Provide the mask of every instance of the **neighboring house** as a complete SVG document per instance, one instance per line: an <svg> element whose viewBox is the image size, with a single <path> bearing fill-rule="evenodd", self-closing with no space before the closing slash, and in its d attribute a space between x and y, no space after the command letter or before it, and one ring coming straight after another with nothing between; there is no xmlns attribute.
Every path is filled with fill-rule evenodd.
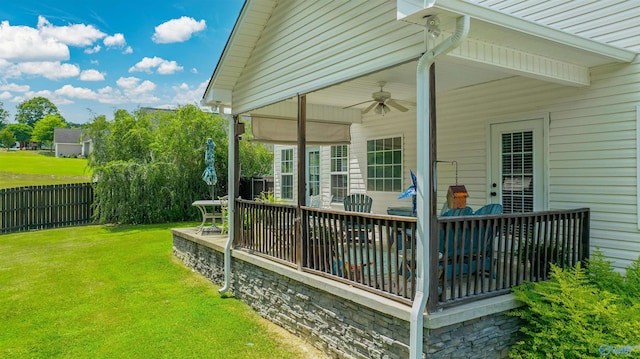
<svg viewBox="0 0 640 359"><path fill-rule="evenodd" d="M56 157L81 156L86 156L92 151L92 142L91 140L84 130L78 129L56 128L54 131L54 144Z"/></svg>
<svg viewBox="0 0 640 359"><path fill-rule="evenodd" d="M247 1L204 95L205 105L231 107L233 115L251 115L255 139L275 143L275 196L298 203L298 174L306 175L306 196L317 194L333 195L333 207L340 208L343 195L363 191L373 197L373 213L385 214L389 206L410 206L410 200L397 198L411 183L409 169L417 171L419 189L429 188L429 168L435 166L438 204L445 202L447 187L457 182L465 185L470 194L468 202L475 209L487 203L501 203L507 213L590 207L590 248L600 247L620 270L640 255L640 192L639 188L640 118L640 8L636 1L605 1L590 2L530 0L482 1L441 0L355 1L265 1ZM306 112L306 168L298 168L297 119L300 106ZM428 72L420 59L442 49L444 54L436 54L435 89L428 86ZM419 190L418 211L431 214L423 192ZM437 147L436 161L456 161L457 167L429 160L431 144ZM437 120L430 124L429 111L437 113ZM438 94L434 103L427 101L432 93ZM298 104L297 95L305 95L305 101ZM418 227L423 226L426 219L418 217Z"/></svg>

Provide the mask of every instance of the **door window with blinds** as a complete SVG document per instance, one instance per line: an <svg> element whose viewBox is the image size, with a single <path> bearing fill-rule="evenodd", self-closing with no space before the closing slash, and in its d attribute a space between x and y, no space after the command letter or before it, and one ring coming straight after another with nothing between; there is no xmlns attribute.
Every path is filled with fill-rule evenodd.
<svg viewBox="0 0 640 359"><path fill-rule="evenodd" d="M502 204L505 213L532 212L534 208L533 204L534 194L534 171L533 160L534 156L533 149L533 131L526 131L522 132L506 133L502 134Z"/></svg>
<svg viewBox="0 0 640 359"><path fill-rule="evenodd" d="M491 125L491 181L490 198L492 203L502 203L504 213L518 213L542 210L544 205L544 139L543 134L544 124L543 119L530 120L495 124Z"/></svg>

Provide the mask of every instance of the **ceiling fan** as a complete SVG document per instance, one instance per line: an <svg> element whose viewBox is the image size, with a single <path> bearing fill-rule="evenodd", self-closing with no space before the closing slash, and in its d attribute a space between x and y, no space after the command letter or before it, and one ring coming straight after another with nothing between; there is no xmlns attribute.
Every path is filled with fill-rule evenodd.
<svg viewBox="0 0 640 359"><path fill-rule="evenodd" d="M372 100L369 100L345 107L345 109L360 105L369 102L373 101L367 108L362 111L363 115L367 113L373 109L375 113L383 115L391 111L390 106L401 112L405 112L409 110L407 108L401 105L395 100L391 98L391 93L383 90L383 86L387 83L381 80L378 84L380 88L380 91L372 93Z"/></svg>

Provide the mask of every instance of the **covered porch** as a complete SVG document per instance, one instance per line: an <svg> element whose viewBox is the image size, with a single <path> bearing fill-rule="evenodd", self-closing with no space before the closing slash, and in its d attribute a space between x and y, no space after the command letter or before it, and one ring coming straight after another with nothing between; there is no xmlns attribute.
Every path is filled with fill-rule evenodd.
<svg viewBox="0 0 640 359"><path fill-rule="evenodd" d="M283 204L266 203L237 199L235 203L236 219L234 227L237 238L234 243L237 248L299 270L344 283L410 306L416 296L416 218L410 217L361 213ZM563 267L572 266L588 257L589 249L589 209L545 211L526 213L437 217L437 236L430 241L430 281L428 311L435 312L444 308L511 292L511 288L527 281L547 280L551 263Z"/></svg>
<svg viewBox="0 0 640 359"><path fill-rule="evenodd" d="M421 355L423 321L447 307L453 311L470 303L499 298L524 280L546 280L551 263L567 267L588 258L590 245L607 245L614 257L626 259L625 247L610 232L634 232L636 207L628 191L635 183L635 140L629 133L636 123L635 95L630 93L638 78L634 52L513 16L473 2L456 0L419 1L415 0L353 2L248 2L203 98L205 105L230 107L235 118L228 130L235 143L230 145L230 198L236 197L238 131L242 116L251 116L254 139L275 143L275 197L285 203L266 203L235 199L230 211L231 229L225 252L225 275L229 274L232 248L290 269L341 284L411 308L411 358ZM448 186L462 184L468 189L470 214L443 218L440 211ZM344 212L343 197L355 193L365 193L374 199L371 213ZM409 202L397 197L412 184L416 189L416 217L388 215L388 208L409 206ZM501 214L471 214L489 203L504 207ZM326 209L309 206L312 195L332 198ZM623 174L612 183L603 168ZM457 162L457 172L442 162ZM408 175L411 169L417 174L415 184Z"/></svg>

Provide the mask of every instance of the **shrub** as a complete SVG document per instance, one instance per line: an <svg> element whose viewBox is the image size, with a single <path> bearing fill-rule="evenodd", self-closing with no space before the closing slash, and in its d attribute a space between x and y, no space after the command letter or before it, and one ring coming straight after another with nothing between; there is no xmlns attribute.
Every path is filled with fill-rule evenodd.
<svg viewBox="0 0 640 359"><path fill-rule="evenodd" d="M514 289L515 297L527 305L512 312L512 315L522 318L526 324L521 330L524 338L511 349L510 358L586 358L617 354L629 354L640 358L640 297L638 296L640 287L640 257L628 268L625 277L615 272L610 262L605 260L601 252L596 250L586 269L579 264L567 271L553 265L549 282L527 283Z"/></svg>

